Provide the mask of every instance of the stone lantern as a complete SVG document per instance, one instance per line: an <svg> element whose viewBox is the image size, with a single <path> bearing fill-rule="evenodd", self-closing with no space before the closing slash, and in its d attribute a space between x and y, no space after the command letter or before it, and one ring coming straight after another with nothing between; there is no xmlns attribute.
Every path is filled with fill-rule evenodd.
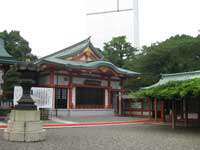
<svg viewBox="0 0 200 150"><path fill-rule="evenodd" d="M38 70L37 66L29 62L26 62L22 64L18 64L15 66L17 70L20 74L20 78L18 82L21 85L23 89L23 94L18 103L11 112L9 118L8 124L8 128L4 130L4 138L10 141L20 141L24 142L41 141L45 139L45 131L42 127L42 123L40 120L40 112L37 108L33 99L31 98L30 93L31 86L35 83L34 77Z"/></svg>

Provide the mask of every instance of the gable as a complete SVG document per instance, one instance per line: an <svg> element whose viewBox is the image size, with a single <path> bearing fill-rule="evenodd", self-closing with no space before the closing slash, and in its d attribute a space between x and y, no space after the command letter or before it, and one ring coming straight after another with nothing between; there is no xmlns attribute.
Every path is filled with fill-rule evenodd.
<svg viewBox="0 0 200 150"><path fill-rule="evenodd" d="M64 60L79 61L87 62L90 61L96 61L100 60L99 56L89 47L86 48L81 52L73 56L69 57L64 57Z"/></svg>
<svg viewBox="0 0 200 150"><path fill-rule="evenodd" d="M46 56L40 59L40 60L48 58L49 59L56 58L64 60L68 60L83 61L90 61L103 60L104 56L102 55L101 51L97 50L93 45L90 40L90 37L80 42L66 48L49 55Z"/></svg>

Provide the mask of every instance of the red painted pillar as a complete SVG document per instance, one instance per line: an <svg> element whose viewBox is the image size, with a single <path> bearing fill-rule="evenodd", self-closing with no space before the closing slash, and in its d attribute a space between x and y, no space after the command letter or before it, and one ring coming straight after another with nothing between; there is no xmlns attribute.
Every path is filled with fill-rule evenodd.
<svg viewBox="0 0 200 150"><path fill-rule="evenodd" d="M175 102L176 101L172 100L172 128L173 130L176 126L176 107Z"/></svg>
<svg viewBox="0 0 200 150"><path fill-rule="evenodd" d="M151 118L151 106L150 108L151 104L150 105L151 102L149 97L147 97L147 106L149 114L149 118Z"/></svg>
<svg viewBox="0 0 200 150"><path fill-rule="evenodd" d="M198 101L198 121L200 121L200 101Z"/></svg>
<svg viewBox="0 0 200 150"><path fill-rule="evenodd" d="M72 78L70 75L69 79L68 88L68 102L67 109L69 109L73 108L72 99L72 87L73 89L72 82Z"/></svg>
<svg viewBox="0 0 200 150"><path fill-rule="evenodd" d="M160 105L161 115L161 121L165 122L164 121L165 119L164 118L164 114L165 116L164 111L164 101L162 100Z"/></svg>
<svg viewBox="0 0 200 150"><path fill-rule="evenodd" d="M141 113L142 118L143 117L144 105L144 100L141 100L141 106L142 108Z"/></svg>
<svg viewBox="0 0 200 150"><path fill-rule="evenodd" d="M108 78L108 108L112 108L111 99L111 94L112 90L110 78Z"/></svg>
<svg viewBox="0 0 200 150"><path fill-rule="evenodd" d="M184 111L185 115L184 124L185 127L188 127L188 104L187 100L184 99L183 101Z"/></svg>
<svg viewBox="0 0 200 150"><path fill-rule="evenodd" d="M120 89L119 100L119 104L118 102L119 106L119 115L122 115L122 96L124 93L125 92L123 88L123 79L120 80L121 91Z"/></svg>
<svg viewBox="0 0 200 150"><path fill-rule="evenodd" d="M51 69L50 76L50 85L53 86L54 84L54 77L55 79L54 69Z"/></svg>
<svg viewBox="0 0 200 150"><path fill-rule="evenodd" d="M155 120L157 120L157 102L158 104L156 97L154 100L154 112Z"/></svg>

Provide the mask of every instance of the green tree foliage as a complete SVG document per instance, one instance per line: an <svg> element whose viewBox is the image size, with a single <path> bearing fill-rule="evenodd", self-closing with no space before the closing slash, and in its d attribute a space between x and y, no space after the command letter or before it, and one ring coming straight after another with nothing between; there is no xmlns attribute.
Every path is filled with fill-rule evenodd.
<svg viewBox="0 0 200 150"><path fill-rule="evenodd" d="M28 58L29 59L32 61L36 60L37 58L36 56L32 55L30 55L31 51L31 47L30 49L29 45L28 41L27 41L21 36L19 31L10 31L12 32L2 31L4 32L0 32L0 38L2 38L4 40L5 44L5 48L8 52L10 54L17 60L24 61Z"/></svg>
<svg viewBox="0 0 200 150"><path fill-rule="evenodd" d="M136 48L132 47L131 43L127 42L126 37L127 36L120 36L118 37L113 37L112 40L106 43L104 43L104 49L103 53L105 57L105 59L113 63L119 67L121 67L130 69L132 68L128 68L129 66L128 64L134 59L135 55L135 54L138 50Z"/></svg>
<svg viewBox="0 0 200 150"><path fill-rule="evenodd" d="M138 89L138 87L144 87L152 84L156 82L160 79L160 74L163 73L173 73L190 71L199 70L200 68L200 36L194 37L186 35L176 35L162 42L158 42L148 47L146 46L143 47L140 54L138 54L132 62L129 62L131 70L134 70L143 73L143 75L139 81L135 81L135 80L132 82L128 81L127 88L130 89Z"/></svg>
<svg viewBox="0 0 200 150"><path fill-rule="evenodd" d="M139 60L139 64L142 71L147 73L149 72L157 74L162 73L174 73L179 72L190 71L200 69L200 37L193 37L185 35L177 35L168 39L163 42L153 44L149 47L143 47L142 55L141 56Z"/></svg>
<svg viewBox="0 0 200 150"><path fill-rule="evenodd" d="M183 99L199 99L200 97L200 79L198 78L196 79L189 80L183 81L175 81L169 82L163 85L161 85L147 89L142 89L136 92L129 93L131 97L143 98L145 97L156 98L164 100Z"/></svg>
<svg viewBox="0 0 200 150"><path fill-rule="evenodd" d="M21 73L17 72L16 67L12 66L5 74L3 77L4 81L3 88L3 92L4 90L3 94L6 99L12 99L13 97L14 86L16 86L19 80L20 74Z"/></svg>

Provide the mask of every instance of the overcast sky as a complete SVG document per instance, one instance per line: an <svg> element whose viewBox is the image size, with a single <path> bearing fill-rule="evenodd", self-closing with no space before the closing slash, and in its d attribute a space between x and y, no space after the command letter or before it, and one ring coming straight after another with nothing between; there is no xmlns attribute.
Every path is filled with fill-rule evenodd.
<svg viewBox="0 0 200 150"><path fill-rule="evenodd" d="M82 40L86 38L90 35L92 35L92 41L96 47L102 47L103 43L111 39L111 37L121 35L126 35L129 41L133 42L133 12L126 12L111 14L91 16L86 16L86 13L99 11L116 9L116 0L0 0L1 7L0 10L0 31L7 30L19 30L22 36L29 41L33 53L39 56L43 56L64 48ZM200 28L200 0L139 0L139 19L140 45L149 45L157 41L161 41L175 34L188 34L193 36L197 35ZM132 7L132 0L120 0L120 8L123 9Z"/></svg>

